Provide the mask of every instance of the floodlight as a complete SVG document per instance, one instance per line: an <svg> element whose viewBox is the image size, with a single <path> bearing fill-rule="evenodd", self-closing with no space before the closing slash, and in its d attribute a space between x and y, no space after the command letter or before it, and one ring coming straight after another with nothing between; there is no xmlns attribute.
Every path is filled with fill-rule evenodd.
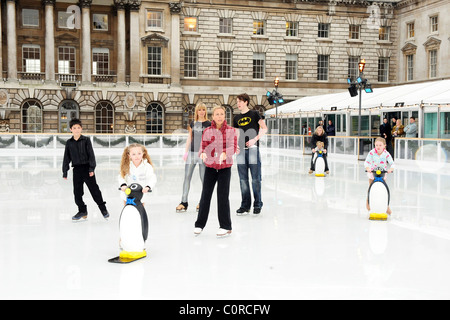
<svg viewBox="0 0 450 320"><path fill-rule="evenodd" d="M372 90L371 84L367 84L364 88L365 92L368 93L373 93L373 88Z"/></svg>
<svg viewBox="0 0 450 320"><path fill-rule="evenodd" d="M358 91L356 85L354 84L352 84L348 89L351 96L352 97L356 96L358 95Z"/></svg>

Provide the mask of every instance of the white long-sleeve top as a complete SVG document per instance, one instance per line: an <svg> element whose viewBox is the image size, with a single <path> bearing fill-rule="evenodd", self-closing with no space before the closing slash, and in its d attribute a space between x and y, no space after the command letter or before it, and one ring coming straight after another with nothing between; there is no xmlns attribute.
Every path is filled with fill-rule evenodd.
<svg viewBox="0 0 450 320"><path fill-rule="evenodd" d="M145 158L137 168L130 160L130 169L128 174L123 178L119 173L119 184L120 186L124 184L129 185L133 183L139 183L144 189L147 185L153 190L157 182L157 178L153 168Z"/></svg>

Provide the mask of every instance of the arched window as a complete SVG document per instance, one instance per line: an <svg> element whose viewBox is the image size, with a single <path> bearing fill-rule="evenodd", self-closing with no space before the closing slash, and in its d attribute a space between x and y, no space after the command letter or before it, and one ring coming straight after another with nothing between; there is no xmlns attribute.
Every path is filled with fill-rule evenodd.
<svg viewBox="0 0 450 320"><path fill-rule="evenodd" d="M195 105L188 105L184 107L183 112L183 128L186 129L187 129L191 122L194 121L195 113Z"/></svg>
<svg viewBox="0 0 450 320"><path fill-rule="evenodd" d="M111 103L106 101L102 101L97 104L95 108L95 115L96 133L113 133L114 123L114 109Z"/></svg>
<svg viewBox="0 0 450 320"><path fill-rule="evenodd" d="M148 105L146 112L146 133L150 133L157 134L163 133L164 127L163 125L164 121L164 110L162 106L158 103L154 102Z"/></svg>
<svg viewBox="0 0 450 320"><path fill-rule="evenodd" d="M254 108L255 111L258 111L261 117L264 117L266 110L264 107L265 106L260 105L256 105Z"/></svg>
<svg viewBox="0 0 450 320"><path fill-rule="evenodd" d="M36 100L27 100L22 106L22 132L27 133L41 133L43 126L42 107L40 103Z"/></svg>
<svg viewBox="0 0 450 320"><path fill-rule="evenodd" d="M233 115L233 111L232 107L228 105L224 105L224 106L226 110L226 119L227 123L229 126L233 126L233 122L234 118Z"/></svg>
<svg viewBox="0 0 450 320"><path fill-rule="evenodd" d="M64 100L61 104L59 110L59 124L60 132L63 133L70 133L70 131L69 124L71 120L75 118L79 118L79 108L77 103L73 100Z"/></svg>

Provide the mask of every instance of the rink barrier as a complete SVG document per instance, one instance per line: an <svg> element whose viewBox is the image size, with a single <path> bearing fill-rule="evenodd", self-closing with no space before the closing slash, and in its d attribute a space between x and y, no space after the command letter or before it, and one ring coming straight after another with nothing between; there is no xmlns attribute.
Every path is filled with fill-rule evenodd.
<svg viewBox="0 0 450 320"><path fill-rule="evenodd" d="M139 143L150 149L184 149L187 140L188 134L173 133L175 134L84 134L91 139L94 148L121 149L132 143ZM396 160L418 160L445 163L449 163L450 139L438 139L396 138L394 145L394 156ZM57 150L64 149L66 141L70 138L71 134L43 134L25 133L21 134L3 133L0 136L0 154L14 150ZM350 157L363 161L374 146L375 137L334 136L329 138L328 154L333 155ZM304 155L311 155L311 136L295 135L285 135L267 134L260 141L261 148L273 150L281 149L295 152L299 151Z"/></svg>

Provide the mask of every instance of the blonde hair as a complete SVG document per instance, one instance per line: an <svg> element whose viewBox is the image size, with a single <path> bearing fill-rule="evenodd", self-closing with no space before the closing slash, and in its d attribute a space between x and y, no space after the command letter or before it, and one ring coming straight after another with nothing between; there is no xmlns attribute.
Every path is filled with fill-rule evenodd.
<svg viewBox="0 0 450 320"><path fill-rule="evenodd" d="M222 109L224 112L226 116L226 111L225 107L224 107L220 105L216 105L216 103L213 107L212 111L212 115L214 115L214 112L219 109Z"/></svg>
<svg viewBox="0 0 450 320"><path fill-rule="evenodd" d="M325 131L323 127L321 126L319 126L315 129L314 134L318 135L318 130L319 128L322 129L322 135L325 134Z"/></svg>
<svg viewBox="0 0 450 320"><path fill-rule="evenodd" d="M131 144L125 148L122 155L120 169L120 173L123 179L130 171L130 160L129 153L130 155L130 150L134 148L139 147L142 149L143 155L143 159L146 159L150 165L154 166L146 148L143 145L135 143Z"/></svg>
<svg viewBox="0 0 450 320"><path fill-rule="evenodd" d="M386 140L386 139L381 137L377 137L374 143L375 144L376 142L380 142L384 144L385 145L387 145Z"/></svg>
<svg viewBox="0 0 450 320"><path fill-rule="evenodd" d="M205 104L200 102L200 103L197 104L195 108L194 115L194 121L197 122L198 120L198 111L201 110L205 110L206 114L205 112L205 120L209 120L207 118L207 108Z"/></svg>

